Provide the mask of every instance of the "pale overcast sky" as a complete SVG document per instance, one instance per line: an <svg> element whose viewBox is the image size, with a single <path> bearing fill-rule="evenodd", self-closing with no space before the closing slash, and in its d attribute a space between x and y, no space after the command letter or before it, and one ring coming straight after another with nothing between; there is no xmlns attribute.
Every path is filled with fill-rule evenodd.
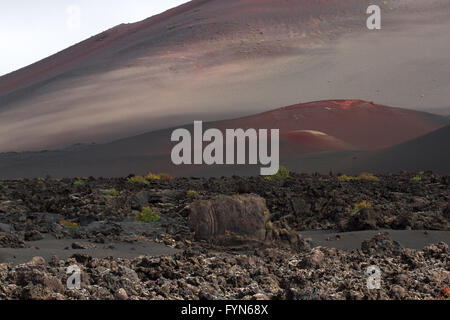
<svg viewBox="0 0 450 320"><path fill-rule="evenodd" d="M0 75L3 75L35 62L64 49L89 37L119 24L139 21L186 2L188 0L18 0L12 1L0 0Z"/></svg>

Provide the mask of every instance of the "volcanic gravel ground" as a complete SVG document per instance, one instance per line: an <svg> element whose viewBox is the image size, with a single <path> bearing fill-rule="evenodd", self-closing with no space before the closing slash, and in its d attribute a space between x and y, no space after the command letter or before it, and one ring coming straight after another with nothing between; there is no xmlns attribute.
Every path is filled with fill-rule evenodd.
<svg viewBox="0 0 450 320"><path fill-rule="evenodd" d="M446 297L450 284L448 238L450 222L450 178L429 173L412 174L406 173L378 176L379 181L358 180L341 182L335 175L292 175L291 179L269 181L259 177L244 178L240 177L203 179L187 178L152 181L147 185L132 184L126 179L103 179L85 178L83 184L77 186L74 179L45 179L0 181L0 299L289 299L440 299ZM270 213L266 241L217 242L213 239L198 241L187 225L191 203L222 195L255 194L264 198ZM78 263L82 270L82 290L70 290L66 288L67 266ZM373 265L381 269L381 290L368 290L366 268ZM161 218L158 222L135 222L134 217L145 206L151 207ZM7 260L5 255L24 257L25 250L36 256L23 265L25 259ZM354 245L351 234L367 236L366 240ZM147 249L132 253L128 252L128 245ZM76 228L60 224L63 220L77 223ZM366 208L354 209L362 201L371 204ZM55 243L54 255L50 256L52 244ZM116 249L110 258L105 252ZM411 249L419 246L422 240L425 248ZM43 250L40 255L39 243Z"/></svg>

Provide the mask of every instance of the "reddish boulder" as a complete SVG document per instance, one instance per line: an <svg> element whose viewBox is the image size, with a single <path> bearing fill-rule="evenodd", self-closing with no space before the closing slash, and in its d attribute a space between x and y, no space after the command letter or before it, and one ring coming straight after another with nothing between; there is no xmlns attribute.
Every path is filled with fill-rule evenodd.
<svg viewBox="0 0 450 320"><path fill-rule="evenodd" d="M221 195L209 200L199 200L194 202L190 207L190 213L188 219L188 225L195 233L196 240L211 240L224 237L229 235L256 240L264 240L266 233L266 226L269 216L269 211L266 205L265 199L256 195L239 195L229 196Z"/></svg>

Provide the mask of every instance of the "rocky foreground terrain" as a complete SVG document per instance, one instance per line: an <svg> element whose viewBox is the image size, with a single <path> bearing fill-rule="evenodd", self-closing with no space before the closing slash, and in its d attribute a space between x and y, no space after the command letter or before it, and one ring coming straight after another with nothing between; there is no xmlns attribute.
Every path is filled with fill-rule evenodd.
<svg viewBox="0 0 450 320"><path fill-rule="evenodd" d="M444 241L416 250L406 248L390 238L384 230L423 230L424 234L439 229L444 234L450 231L450 178L429 173L415 174L405 173L349 179L331 175L303 175L291 174L291 178L267 180L261 177L195 178L170 179L164 176L152 176L147 179L132 178L102 179L45 179L0 181L0 299L444 299L449 297L450 269L448 244ZM358 250L339 250L332 247L317 246L301 233L313 230L333 230L337 232L352 232L364 230L381 230L378 234L362 242ZM168 250L156 255L151 252L126 258L108 257L108 250L123 244L136 245L156 242ZM77 249L70 257L62 258L55 255L45 258L40 254L49 238L56 241L72 243L66 251ZM82 268L81 290L67 289L67 267L75 264ZM367 286L367 268L374 265L381 269L381 289L371 290ZM31 247L35 253L25 264L2 261L2 252L18 255ZM92 248L105 253L104 257L90 254Z"/></svg>

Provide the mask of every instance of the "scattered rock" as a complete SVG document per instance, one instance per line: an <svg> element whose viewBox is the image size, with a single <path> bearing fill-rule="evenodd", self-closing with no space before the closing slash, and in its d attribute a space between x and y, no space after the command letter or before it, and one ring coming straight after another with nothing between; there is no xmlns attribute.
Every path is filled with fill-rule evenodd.
<svg viewBox="0 0 450 320"><path fill-rule="evenodd" d="M300 267L305 268L318 268L323 264L325 256L323 252L322 252L318 249L314 250L313 251L313 252L304 258L300 263Z"/></svg>
<svg viewBox="0 0 450 320"><path fill-rule="evenodd" d="M92 259L92 257L90 255L81 253L77 253L73 255L72 256L71 258L75 259L76 262L84 265L91 261Z"/></svg>
<svg viewBox="0 0 450 320"><path fill-rule="evenodd" d="M126 289L121 288L119 289L118 289L114 296L116 300L128 300L128 296L126 291L124 290Z"/></svg>
<svg viewBox="0 0 450 320"><path fill-rule="evenodd" d="M0 232L0 248L21 248L25 247L25 245L24 241L19 238L17 234L9 232L9 233L4 232Z"/></svg>
<svg viewBox="0 0 450 320"><path fill-rule="evenodd" d="M378 234L369 240L363 241L361 245L361 249L364 253L369 255L380 254L399 254L401 247L398 242L391 239L388 232L383 232Z"/></svg>
<svg viewBox="0 0 450 320"><path fill-rule="evenodd" d="M95 258L80 252L63 261L54 256L48 264L37 256L27 263L18 265L0 264L0 299L230 299L437 299L450 281L448 270L449 252L447 243L437 243L420 250L404 249L384 232L363 242L360 249L350 252L320 247L312 248L311 241L298 235L304 230L342 230L383 229L450 230L448 178L426 173L422 174L422 183L410 183L415 174L380 175L377 183L362 181L346 183L332 176L293 174L288 181L268 181L259 177L187 178L151 182L151 190L127 183L126 179L91 179L81 188L73 187L74 179L33 179L17 181L0 181L0 247L21 248L28 241L47 234L56 238L73 239L75 247L85 249L99 243L101 248L117 242L140 242L157 238L159 242L183 249L173 257L138 257L133 259ZM138 224L132 221L134 209L145 204L154 208L162 218L157 224ZM362 275L367 265L378 265L383 274L381 290L367 290ZM82 290L66 290L66 267L77 263L82 269ZM373 204L372 210L362 210L352 216L352 207L365 199ZM106 197L103 190L120 189L119 197ZM72 228L59 224L63 220L78 222ZM189 189L198 192L198 197L186 196ZM233 243L237 239L244 243L239 246L222 246Z"/></svg>
<svg viewBox="0 0 450 320"><path fill-rule="evenodd" d="M29 265L37 267L44 267L46 265L46 261L43 257L35 256L37 257L33 257L29 263Z"/></svg>
<svg viewBox="0 0 450 320"><path fill-rule="evenodd" d="M131 205L131 208L135 210L139 210L139 211L144 207L149 205L149 199L150 195L148 191L143 190L138 193L133 197Z"/></svg>
<svg viewBox="0 0 450 320"><path fill-rule="evenodd" d="M403 299L407 296L407 292L402 286L398 285L394 285L392 288L392 290L395 296L395 298L399 299Z"/></svg>
<svg viewBox="0 0 450 320"><path fill-rule="evenodd" d="M42 240L44 238L42 234L38 231L36 230L32 230L30 231L26 231L24 235L25 242L26 241L35 241Z"/></svg>
<svg viewBox="0 0 450 320"><path fill-rule="evenodd" d="M91 249L96 248L96 245L91 243L83 242L75 242L71 244L72 249Z"/></svg>

